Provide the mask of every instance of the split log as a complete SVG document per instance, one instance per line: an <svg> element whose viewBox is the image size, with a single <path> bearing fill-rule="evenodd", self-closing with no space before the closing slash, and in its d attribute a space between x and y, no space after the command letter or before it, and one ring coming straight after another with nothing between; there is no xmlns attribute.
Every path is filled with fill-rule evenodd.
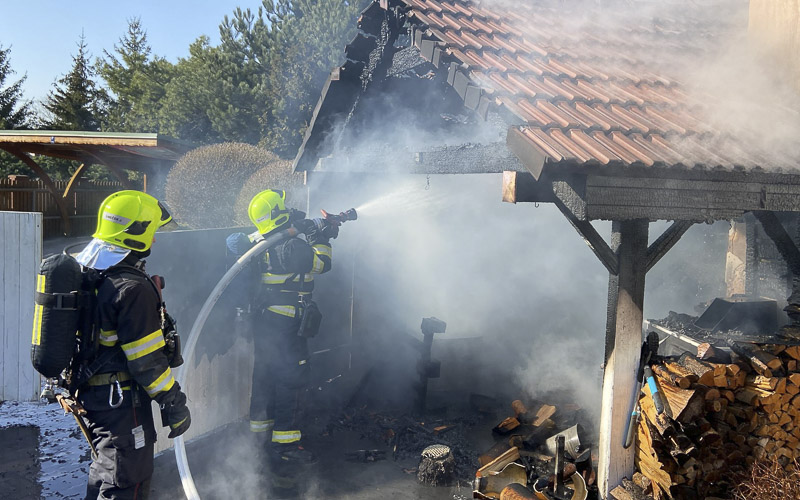
<svg viewBox="0 0 800 500"><path fill-rule="evenodd" d="M632 489L625 489L621 484L610 491L611 498L618 500L646 500L652 497L650 497Z"/></svg>
<svg viewBox="0 0 800 500"><path fill-rule="evenodd" d="M656 376L663 380L668 382L683 389L689 389L692 383L689 378L671 372L666 368L659 364L654 364L651 368Z"/></svg>
<svg viewBox="0 0 800 500"><path fill-rule="evenodd" d="M676 362L668 361L663 364L667 370L679 376L689 379L691 383L696 383L699 377L690 370L685 368Z"/></svg>
<svg viewBox="0 0 800 500"><path fill-rule="evenodd" d="M747 359L756 371L765 376L779 375L783 370L783 364L778 357L768 353L761 349L756 345L739 342L730 342L729 345L735 353Z"/></svg>
<svg viewBox="0 0 800 500"><path fill-rule="evenodd" d="M515 413L515 417L520 423L524 424L528 424L532 423L536 419L536 415L529 411L525 404L520 400L514 400L511 404L512 409Z"/></svg>
<svg viewBox="0 0 800 500"><path fill-rule="evenodd" d="M656 412L655 407L649 392L649 388L645 386L644 391L647 395L640 397L639 401L642 413L646 418L641 420L647 420L651 423L661 436L669 435L674 432L674 427L670 421L666 411L660 415Z"/></svg>
<svg viewBox="0 0 800 500"><path fill-rule="evenodd" d="M747 375L746 380L745 387L754 387L760 389L774 391L778 385L779 379L775 377L765 377L761 375Z"/></svg>
<svg viewBox="0 0 800 500"><path fill-rule="evenodd" d="M516 418L512 417L508 417L491 430L493 432L502 435L508 434L521 425L520 423Z"/></svg>
<svg viewBox="0 0 800 500"><path fill-rule="evenodd" d="M714 376L713 367L709 364L697 359L689 353L685 353L678 359L678 364L693 373L698 377L697 383L710 386L713 385Z"/></svg>
<svg viewBox="0 0 800 500"><path fill-rule="evenodd" d="M665 404L672 419L683 422L689 422L703 414L704 402L703 395L692 389L682 389L670 384L659 384L659 390L661 393ZM649 387L644 390L649 396Z"/></svg>
<svg viewBox="0 0 800 500"><path fill-rule="evenodd" d="M719 363L730 363L730 354L718 348L716 348L709 343L701 343L697 348L697 358L705 361Z"/></svg>
<svg viewBox="0 0 800 500"><path fill-rule="evenodd" d="M652 487L652 481L648 478L642 474L638 472L634 472L632 480L633 483L640 488L641 488L644 493L651 491Z"/></svg>
<svg viewBox="0 0 800 500"><path fill-rule="evenodd" d="M795 360L800 360L800 346L789 346L784 350L783 354L788 356Z"/></svg>
<svg viewBox="0 0 800 500"><path fill-rule="evenodd" d="M537 427L543 425L548 420L556 413L557 409L555 406L544 404L537 412L535 418L531 424Z"/></svg>

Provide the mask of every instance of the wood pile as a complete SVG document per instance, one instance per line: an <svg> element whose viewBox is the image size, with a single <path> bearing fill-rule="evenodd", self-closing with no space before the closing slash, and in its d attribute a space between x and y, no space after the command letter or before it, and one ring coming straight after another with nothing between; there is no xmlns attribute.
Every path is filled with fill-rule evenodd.
<svg viewBox="0 0 800 500"><path fill-rule="evenodd" d="M730 352L704 344L699 345L697 356L687 352L678 357L657 359L651 366L666 410L658 416L646 384L639 400L642 415L639 421L635 454L636 468L647 480L644 486L654 498L702 499L711 496L728 497L733 480L757 460L768 456L777 458L787 470L800 455L800 345L730 343Z"/></svg>

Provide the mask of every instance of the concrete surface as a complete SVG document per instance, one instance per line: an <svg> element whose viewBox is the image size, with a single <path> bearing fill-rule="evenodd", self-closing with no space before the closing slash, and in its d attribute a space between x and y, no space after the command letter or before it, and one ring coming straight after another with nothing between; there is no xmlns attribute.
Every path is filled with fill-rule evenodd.
<svg viewBox="0 0 800 500"><path fill-rule="evenodd" d="M464 500L472 497L472 487L465 481L451 487L429 487L418 484L416 470L419 460L415 455L393 461L391 447L380 441L374 441L364 437L364 433L347 430L336 430L326 434L316 430L306 434L304 438L305 446L319 457L319 463L308 471L298 490L286 495L271 491L269 485L269 468L264 456L265 444L255 441L245 422L241 422L227 427L216 433L203 437L188 444L187 453L193 477L202 498L236 498L243 499L286 498L309 499L314 498L359 500L396 499ZM183 494L174 455L170 450L156 456L151 496L155 500L176 498ZM388 459L371 462L347 461L345 453L361 449L376 449L385 451ZM467 432L479 439L485 438L491 441L490 425L491 417Z"/></svg>
<svg viewBox="0 0 800 500"><path fill-rule="evenodd" d="M15 426L0 429L0 491L3 498L22 500L34 500L40 498L41 488L37 481L40 470L38 458L39 450L39 428L32 426Z"/></svg>

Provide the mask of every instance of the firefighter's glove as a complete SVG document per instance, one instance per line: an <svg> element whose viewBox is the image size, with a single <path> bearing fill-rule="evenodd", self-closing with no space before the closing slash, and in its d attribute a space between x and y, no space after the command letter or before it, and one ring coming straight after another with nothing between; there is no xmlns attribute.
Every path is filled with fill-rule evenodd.
<svg viewBox="0 0 800 500"><path fill-rule="evenodd" d="M313 220L305 219L292 221L292 225L301 233L308 235L313 234L317 230L317 226Z"/></svg>
<svg viewBox="0 0 800 500"><path fill-rule="evenodd" d="M335 223L331 223L329 222L322 227L321 233L323 237L327 240L336 239L339 233L339 224Z"/></svg>
<svg viewBox="0 0 800 500"><path fill-rule="evenodd" d="M161 413L162 425L170 427L170 432L168 436L171 439L179 436L186 432L190 426L191 422L191 418L189 410L186 404L186 395L182 392L178 392L176 396L171 403L161 405Z"/></svg>
<svg viewBox="0 0 800 500"><path fill-rule="evenodd" d="M306 218L306 213L302 211L294 209L290 209L289 214L289 222L294 222L300 220L302 220Z"/></svg>

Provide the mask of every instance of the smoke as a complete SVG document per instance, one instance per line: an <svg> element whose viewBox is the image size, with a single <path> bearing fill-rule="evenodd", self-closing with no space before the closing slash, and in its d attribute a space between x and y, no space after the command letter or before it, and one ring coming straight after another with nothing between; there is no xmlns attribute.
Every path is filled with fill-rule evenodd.
<svg viewBox="0 0 800 500"><path fill-rule="evenodd" d="M500 202L500 176L402 176L414 163L415 153L434 146L495 143L505 130L493 113L487 123L478 123L466 109L446 102L453 89L438 86L425 63L407 64L403 78L422 81L416 95L391 78L364 93L342 136L336 135L336 149L323 163L323 170L369 172L373 175L311 174L311 205L331 211L359 207L360 221L343 227L341 238L334 243L335 259L354 259L344 272L326 279L355 290L356 338L392 349L393 340L377 340L400 331L417 336L421 317L434 315L448 322L447 333L436 338L481 338L480 351L461 368L442 366L474 379L476 388L507 393L522 389L529 396L561 390L588 408L597 409L606 315L608 273L557 210L550 206L505 205ZM756 146L743 138L760 140L759 150L780 147L786 156L793 154L792 133L769 134L768 118L778 116L790 126L793 115L786 107L773 79L762 74L736 79L736 72L752 71L755 52L743 50L746 39L746 2L551 2L547 18L525 9L548 2L489 2L480 3L508 13L504 20L539 37L529 38L555 53L589 53L589 64L610 71L669 75L659 83L690 105L704 131L712 131L757 156ZM695 226L649 275L645 318L662 318L670 309L694 313L697 305L722 294L727 223ZM651 227L651 242L668 226L662 222ZM596 227L608 239L609 223L597 223ZM534 22L554 17L559 21L553 24ZM481 374L502 374L488 382ZM692 142L707 140L707 136L694 136Z"/></svg>
<svg viewBox="0 0 800 500"><path fill-rule="evenodd" d="M321 334L311 342L311 352L346 344L353 358L311 358L315 380L330 380L349 371L369 374L368 389L389 404L409 408L418 354L408 347L407 338L418 338L421 318L435 316L447 322L447 333L435 335L434 356L442 359L442 378L431 382L431 406L446 404L444 396L465 403L470 391L511 399L561 398L551 403L576 402L598 415L606 322L608 273L556 208L550 205L502 204L500 175L432 176L403 174L420 163L415 153L434 147L494 144L502 140L505 128L495 114L485 123L477 121L449 87L429 76L430 67L417 60L400 76L421 81L422 87L388 83L393 92L364 94L346 132L328 137L337 146L322 168L339 172L310 174L311 218L321 208L333 213L356 206L359 221L345 223L333 245L333 271L317 279L315 297L325 317ZM699 109L707 125L745 150L780 151L785 159L795 154L796 116L787 105L788 90L753 63L759 54L747 46L738 11L709 2L584 2L596 6L628 4L631 8L624 16L595 16L596 10L565 19L561 26L537 27L571 34L563 50L587 44L595 51L598 64L635 71L637 66L626 59L643 58L666 69L681 86L679 92ZM727 224L695 225L647 277L644 318L661 318L670 310L693 313L696 306L721 294ZM675 7L702 7L688 26L675 30ZM644 53L648 40L657 35L674 40L656 54ZM704 25L721 23L732 27L721 35L704 39ZM250 479L257 472L244 468L240 491L258 491ZM615 44L597 44L597 27L618 35L609 37ZM230 477L240 479L240 471L211 479L230 491ZM631 30L632 20L650 19L648 32ZM609 241L610 223L596 221L595 228ZM651 224L651 242L668 226L663 222ZM228 457L230 464L248 463L245 452ZM698 28L700 37L686 38L689 28ZM692 41L692 51L682 50L679 41Z"/></svg>

